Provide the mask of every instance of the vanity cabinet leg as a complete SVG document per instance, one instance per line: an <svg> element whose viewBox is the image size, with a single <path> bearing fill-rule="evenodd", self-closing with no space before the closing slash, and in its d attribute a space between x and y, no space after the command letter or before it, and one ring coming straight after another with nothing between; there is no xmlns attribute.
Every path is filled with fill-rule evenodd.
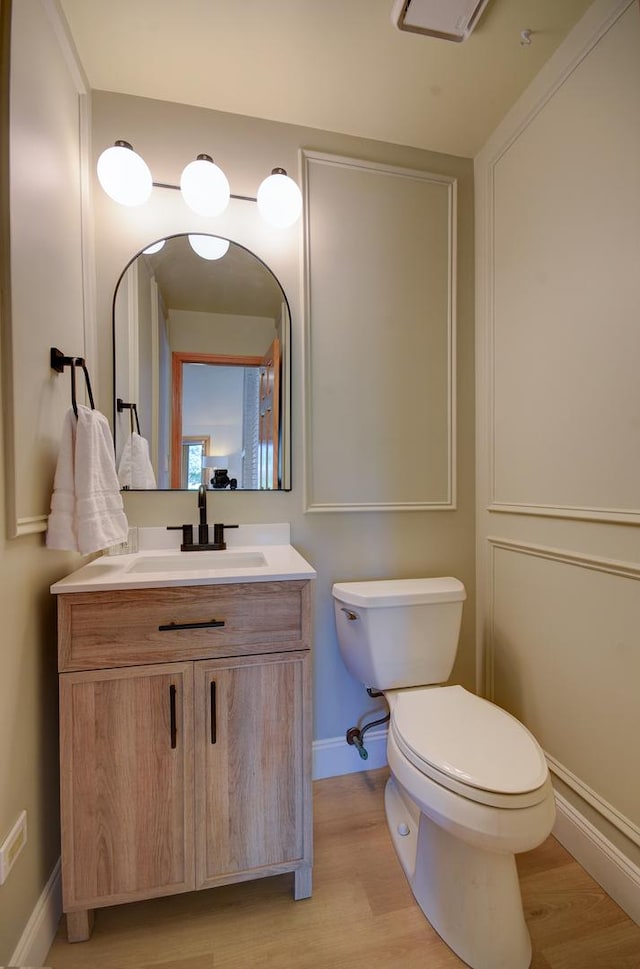
<svg viewBox="0 0 640 969"><path fill-rule="evenodd" d="M94 910L81 910L83 911L66 912L67 934L67 938L70 943L87 941L90 937L93 929L95 915Z"/></svg>
<svg viewBox="0 0 640 969"><path fill-rule="evenodd" d="M311 897L312 893L312 869L310 866L298 869L294 872L294 900L299 900Z"/></svg>

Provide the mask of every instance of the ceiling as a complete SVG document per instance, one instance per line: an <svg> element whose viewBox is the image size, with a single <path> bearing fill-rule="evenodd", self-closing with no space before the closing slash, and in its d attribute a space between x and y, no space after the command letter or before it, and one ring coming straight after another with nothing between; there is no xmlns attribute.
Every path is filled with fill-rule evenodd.
<svg viewBox="0 0 640 969"><path fill-rule="evenodd" d="M255 255L233 242L223 259L211 261L205 260L195 254L188 242L186 235L171 237L157 254L141 256L149 263L167 308L209 313L232 314L250 317L265 317L275 321L280 318L283 294L275 275Z"/></svg>
<svg viewBox="0 0 640 969"><path fill-rule="evenodd" d="M391 0L179 0L60 0L91 88L193 105L469 157L475 156L494 128L593 0L490 0L474 33L461 44L398 31L391 23ZM521 30L531 29L531 46L520 46Z"/></svg>

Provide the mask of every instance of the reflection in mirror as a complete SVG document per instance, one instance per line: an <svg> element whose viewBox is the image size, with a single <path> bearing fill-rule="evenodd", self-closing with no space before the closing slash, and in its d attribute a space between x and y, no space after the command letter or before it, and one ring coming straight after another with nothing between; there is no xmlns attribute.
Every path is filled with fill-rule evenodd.
<svg viewBox="0 0 640 969"><path fill-rule="evenodd" d="M113 305L114 368L114 433L120 485L125 490L216 488L234 490L290 489L290 316L285 294L271 270L247 248L217 237L178 235L152 244L128 263L117 285Z"/></svg>

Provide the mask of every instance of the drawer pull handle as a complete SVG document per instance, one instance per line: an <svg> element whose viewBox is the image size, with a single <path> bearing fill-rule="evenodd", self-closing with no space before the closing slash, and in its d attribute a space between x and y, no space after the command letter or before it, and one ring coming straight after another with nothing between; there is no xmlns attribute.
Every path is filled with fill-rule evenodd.
<svg viewBox="0 0 640 969"><path fill-rule="evenodd" d="M173 622L168 624L158 626L158 631L170 631L190 629L213 628L224 627L226 621L213 620L209 621L188 623L177 623Z"/></svg>
<svg viewBox="0 0 640 969"><path fill-rule="evenodd" d="M177 745L177 730L176 707L176 685L171 684L169 688L170 698L170 726L171 748L175 749Z"/></svg>
<svg viewBox="0 0 640 969"><path fill-rule="evenodd" d="M211 710L210 708L211 724L211 744L216 744L217 738L217 719L216 696L216 681L211 681L210 686L210 702Z"/></svg>

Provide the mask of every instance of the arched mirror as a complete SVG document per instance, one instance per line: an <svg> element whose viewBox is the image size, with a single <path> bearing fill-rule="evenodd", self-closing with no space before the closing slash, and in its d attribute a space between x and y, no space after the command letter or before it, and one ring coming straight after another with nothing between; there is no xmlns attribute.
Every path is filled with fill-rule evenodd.
<svg viewBox="0 0 640 969"><path fill-rule="evenodd" d="M196 489L202 484L212 489L283 490L290 489L290 313L285 293L269 267L245 247L214 235L175 235L152 244L130 261L119 279L113 300L114 422L116 461L121 487L126 490Z"/></svg>

